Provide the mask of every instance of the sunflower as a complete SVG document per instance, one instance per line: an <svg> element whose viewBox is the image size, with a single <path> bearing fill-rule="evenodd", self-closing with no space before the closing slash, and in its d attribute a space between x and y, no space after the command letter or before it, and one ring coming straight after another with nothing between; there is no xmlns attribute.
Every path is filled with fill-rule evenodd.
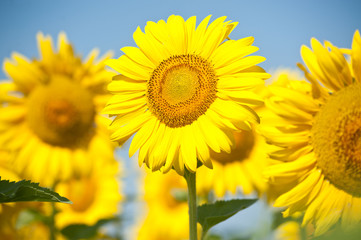
<svg viewBox="0 0 361 240"><path fill-rule="evenodd" d="M258 134L255 127L252 131L234 131L234 136L235 144L233 145L230 153L222 152L218 153L211 151L210 155L213 165L213 169L201 168L198 171L197 179L198 189L201 195L208 194L212 189L217 197L225 196L227 190L234 195L241 187L243 194L250 194L256 191L259 195L266 191L267 185L262 173L267 165L267 146L263 137ZM262 113L259 108L257 111L262 120Z"/></svg>
<svg viewBox="0 0 361 240"><path fill-rule="evenodd" d="M278 207L287 206L284 216L291 215L296 212L305 212L302 224L313 223L315 227L315 235L319 235L325 232L339 220L344 228L361 221L361 76L361 36L357 30L354 36L351 50L345 50L337 48L327 41L323 45L315 39L311 40L312 50L305 46L301 47L301 55L307 67L298 64L309 82L289 80L280 85L269 86L272 95L266 102L266 106L278 116L275 127L270 126L265 133L268 142L281 148L271 153L271 159L278 163L269 167L265 172L271 183L284 189L273 204ZM350 63L346 60L350 58Z"/></svg>
<svg viewBox="0 0 361 240"><path fill-rule="evenodd" d="M68 198L74 203L70 204L58 204L56 205L58 212L55 217L56 226L60 229L72 224L85 224L91 226L96 224L100 220L113 218L118 212L118 205L122 198L120 191L121 189L118 182L119 170L118 162L114 160L114 161L105 163L97 162L91 173L87 176L77 178L73 178L67 181L61 182L58 183L55 189L59 194Z"/></svg>
<svg viewBox="0 0 361 240"><path fill-rule="evenodd" d="M166 175L163 175L159 172L146 174L144 186L145 192L144 198L148 208L148 212L146 217L139 230L137 238L139 240L176 240L187 239L189 238L188 231L188 219L187 188L186 181L174 172L170 172Z"/></svg>
<svg viewBox="0 0 361 240"><path fill-rule="evenodd" d="M259 117L250 106L259 104L263 101L251 91L254 87L264 84L263 79L270 77L261 68L254 65L266 60L259 56L246 56L258 50L253 44L253 38L249 37L238 40L226 40L238 23L226 21L226 17L220 17L207 26L211 16L206 17L196 28L196 17L191 17L185 21L182 17L171 15L167 21L148 22L143 33L138 26L133 36L138 47L125 47L121 49L125 54L119 58L107 60L106 64L119 73L108 86L109 91L114 95L107 104L103 112L115 117L110 127L112 140L122 143L136 133L130 145L129 153L130 157L139 149L139 165L145 164L154 171L159 170L166 173L173 167L179 174L184 175L184 166L191 172L195 172L197 168L197 159L207 167L212 168L212 163L209 158L210 153L209 149L218 152L222 151L231 152L232 136L231 130L250 129L250 123L259 123Z"/></svg>
<svg viewBox="0 0 361 240"><path fill-rule="evenodd" d="M91 169L94 161L101 159L113 159L113 146L108 139L107 127L108 123L104 118L98 114L110 97L105 88L112 73L105 70L104 60L111 55L105 55L102 59L96 60L98 53L96 49L91 52L86 60L82 61L81 57L75 54L64 33L60 33L58 39L58 50L53 49L51 36L37 35L41 58L30 60L17 53L12 53L12 59L5 59L3 67L11 80L0 84L0 147L17 154L14 160L14 169L23 177L40 183L44 186L52 186L55 182L88 173Z"/></svg>

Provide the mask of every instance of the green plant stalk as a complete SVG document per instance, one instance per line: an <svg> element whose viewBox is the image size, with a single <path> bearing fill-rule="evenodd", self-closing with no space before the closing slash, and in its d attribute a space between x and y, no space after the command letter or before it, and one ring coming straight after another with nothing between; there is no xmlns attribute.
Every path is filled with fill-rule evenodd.
<svg viewBox="0 0 361 240"><path fill-rule="evenodd" d="M52 210L51 213L49 220L49 228L50 240L56 240L56 232L57 230L55 224L55 216L57 213L56 207L54 202L52 202L51 205ZM56 181L53 185L52 189L54 192L57 184L57 182Z"/></svg>
<svg viewBox="0 0 361 240"><path fill-rule="evenodd" d="M49 228L50 240L54 240L56 239L56 235L55 220L55 216L56 212L55 203L53 202L51 203L52 207L52 210L49 223Z"/></svg>
<svg viewBox="0 0 361 240"><path fill-rule="evenodd" d="M188 190L188 196L189 216L189 234L190 240L197 240L197 206L196 185L196 173L192 173L185 169L184 179L185 178L186 179Z"/></svg>

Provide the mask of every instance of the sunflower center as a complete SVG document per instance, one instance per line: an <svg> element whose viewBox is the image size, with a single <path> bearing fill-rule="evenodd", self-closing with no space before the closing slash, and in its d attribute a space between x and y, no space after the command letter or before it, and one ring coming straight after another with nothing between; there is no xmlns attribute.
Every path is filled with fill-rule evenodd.
<svg viewBox="0 0 361 240"><path fill-rule="evenodd" d="M334 94L322 108L316 117L312 130L313 147L317 158L317 165L323 172L326 178L334 185L340 189L345 191L357 197L361 197L361 103L361 84L354 84L345 88Z"/></svg>
<svg viewBox="0 0 361 240"><path fill-rule="evenodd" d="M205 113L216 98L216 89L217 79L214 70L208 61L199 56L193 55L176 55L165 60L154 70L148 83L147 94L149 108L157 117L162 122L168 126L173 128L182 127L192 123Z"/></svg>
<svg viewBox="0 0 361 240"><path fill-rule="evenodd" d="M54 77L48 84L39 86L29 95L28 102L28 109L27 120L30 127L37 136L45 142L53 145L65 147L73 147L79 144L91 134L95 111L91 94L79 84L72 82L66 78L58 77Z"/></svg>
<svg viewBox="0 0 361 240"><path fill-rule="evenodd" d="M211 158L216 161L220 163L225 165L229 163L235 162L239 162L248 158L253 149L255 142L254 133L251 131L238 131L234 133L235 144L233 145L230 153L223 152L223 151L219 153L212 151L211 152Z"/></svg>

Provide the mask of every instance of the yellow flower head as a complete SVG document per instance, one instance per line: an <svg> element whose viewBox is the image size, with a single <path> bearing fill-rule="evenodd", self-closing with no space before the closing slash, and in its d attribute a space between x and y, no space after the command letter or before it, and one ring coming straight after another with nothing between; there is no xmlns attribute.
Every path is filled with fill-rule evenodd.
<svg viewBox="0 0 361 240"><path fill-rule="evenodd" d="M82 61L80 56L75 54L64 33L59 33L58 50L53 49L51 37L39 33L37 37L40 51L40 59L30 60L15 52L10 59L6 59L3 66L11 81L0 83L0 147L16 154L14 161L14 169L24 178L31 179L44 185L49 186L53 185L56 181L68 179L74 176L80 176L90 171L93 161L101 159L113 159L113 146L108 140L108 136L105 119L98 114L109 98L106 89L111 73L105 70L104 59L109 58L109 53L100 60L95 61L98 54L98 50L93 50L86 61Z"/></svg>
<svg viewBox="0 0 361 240"><path fill-rule="evenodd" d="M187 196L187 186L185 180L174 172L171 172L164 176L158 172L147 174L144 185L145 193L145 199L148 209L147 215L139 230L137 238L139 240L176 240L187 239L189 238L188 207L186 196Z"/></svg>
<svg viewBox="0 0 361 240"><path fill-rule="evenodd" d="M288 80L280 84L271 86L270 91L274 94L265 103L279 118L274 128L269 128L266 134L269 142L281 148L271 153L271 157L277 164L271 166L266 172L272 184L284 188L275 202L275 206L287 206L286 216L297 212L306 211L303 220L304 225L311 221L315 226L315 235L320 235L326 231L339 220L343 226L349 226L361 220L361 89L361 41L360 34L356 30L351 51L341 50L328 42L323 45L315 39L311 40L312 50L305 46L301 47L301 54L308 70L303 65L299 64L309 82ZM351 62L347 61L342 51L351 55Z"/></svg>
<svg viewBox="0 0 361 240"><path fill-rule="evenodd" d="M56 206L59 211L55 217L55 222L59 229L63 228L71 224L80 224L93 225L97 223L97 221L114 217L118 212L118 206L122 196L120 192L119 182L117 180L119 167L117 161L115 161L104 163L97 162L90 175L72 179L68 181L60 182L55 189L60 195L65 196L73 202L72 204L57 204Z"/></svg>
<svg viewBox="0 0 361 240"><path fill-rule="evenodd" d="M167 21L148 22L143 33L138 26L133 36L138 47L125 47L121 49L125 54L119 58L108 60L106 64L121 74L114 77L108 88L114 95L108 103L103 113L109 114L115 117L110 127L112 132L111 139L121 143L136 133L130 146L129 154L133 155L139 148L139 164L145 163L150 169L166 172L173 168L183 176L184 166L191 172L197 171L197 158L207 167L212 168L212 163L210 159L210 149L216 152L224 151L230 153L232 141L232 134L230 130L250 129L250 123L258 123L258 115L248 106L262 103L261 99L251 91L256 86L263 85L263 79L270 77L262 69L254 65L264 61L264 57L254 56L245 57L259 49L251 45L254 38L250 37L237 40L226 40L237 24L230 21L225 21L226 17L219 18L208 25L210 17L205 18L196 28L196 17L191 17L185 21L182 17L171 15Z"/></svg>

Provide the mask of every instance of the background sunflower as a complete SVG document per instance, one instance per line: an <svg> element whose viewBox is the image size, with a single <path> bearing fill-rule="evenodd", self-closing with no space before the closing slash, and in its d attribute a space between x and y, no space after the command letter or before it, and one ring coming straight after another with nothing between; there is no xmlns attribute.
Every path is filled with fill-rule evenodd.
<svg viewBox="0 0 361 240"><path fill-rule="evenodd" d="M40 54L40 59L30 60L17 53L13 53L11 59L4 60L4 71L9 75L9 81L0 83L2 95L0 110L1 114L0 125L0 149L11 153L14 169L21 177L33 180L51 188L57 181L70 179L74 176L86 175L91 169L94 161L112 160L114 147L109 141L105 118L99 115L99 111L104 105L108 97L105 87L109 80L111 73L106 70L103 62L109 55L105 55L102 59L96 60L99 51L93 50L87 59L83 62L80 56L75 54L64 33L59 33L58 50L54 50L51 37L39 33L37 36Z"/></svg>
<svg viewBox="0 0 361 240"><path fill-rule="evenodd" d="M279 121L274 121L273 128L268 128L265 134L269 143L277 146L281 149L270 154L271 158L280 162L265 170L270 182L284 189L273 205L289 207L284 213L285 217L304 210L303 226L311 221L315 226L315 235L323 234L336 223L340 220L344 228L349 228L360 221L361 202L360 193L361 180L360 175L360 147L361 109L359 103L361 99L360 70L361 48L360 33L356 31L353 38L352 49L345 51L346 55L351 55L351 62L346 61L349 56L344 57L340 49L326 41L324 46L315 39L311 40L312 50L302 45L301 54L308 69L299 63L300 68L304 71L308 82L291 80L282 78L283 84L273 84L269 88L273 95L266 102L266 106L279 116Z"/></svg>

